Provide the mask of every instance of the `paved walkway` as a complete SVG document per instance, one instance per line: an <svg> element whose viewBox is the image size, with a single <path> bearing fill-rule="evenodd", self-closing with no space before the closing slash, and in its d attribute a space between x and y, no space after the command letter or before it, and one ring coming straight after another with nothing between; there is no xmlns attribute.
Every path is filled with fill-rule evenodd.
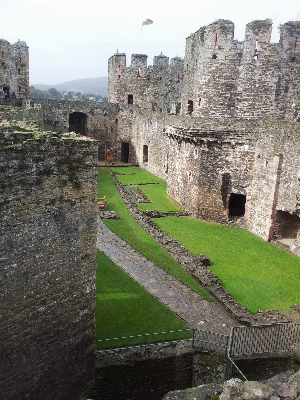
<svg viewBox="0 0 300 400"><path fill-rule="evenodd" d="M229 334L230 329L235 323L227 314L225 309L215 301L209 302L202 298L175 278L150 261L131 247L106 227L103 222L99 219L98 226L97 243L97 247L105 254L116 264L154 296L158 299L187 323L190 327L195 328L212 331L224 334Z"/></svg>

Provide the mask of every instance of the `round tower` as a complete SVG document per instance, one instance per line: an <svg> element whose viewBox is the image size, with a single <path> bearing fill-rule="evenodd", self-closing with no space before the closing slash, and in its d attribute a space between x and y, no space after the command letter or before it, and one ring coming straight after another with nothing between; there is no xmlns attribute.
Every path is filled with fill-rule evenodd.
<svg viewBox="0 0 300 400"><path fill-rule="evenodd" d="M126 69L126 54L117 52L113 56L109 58L108 63L108 102L113 103L121 103L121 104L125 102L125 89L124 84L125 86L124 80Z"/></svg>
<svg viewBox="0 0 300 400"><path fill-rule="evenodd" d="M20 97L30 98L29 79L29 49L27 45L24 41L20 41L20 40L12 45L14 54L15 65L16 69L16 81L14 90L17 96Z"/></svg>
<svg viewBox="0 0 300 400"><path fill-rule="evenodd" d="M11 44L7 41L3 39L0 39L0 84L1 98L2 96L2 92L6 91L8 94L11 92L12 78L12 69L13 65L12 60L12 48Z"/></svg>

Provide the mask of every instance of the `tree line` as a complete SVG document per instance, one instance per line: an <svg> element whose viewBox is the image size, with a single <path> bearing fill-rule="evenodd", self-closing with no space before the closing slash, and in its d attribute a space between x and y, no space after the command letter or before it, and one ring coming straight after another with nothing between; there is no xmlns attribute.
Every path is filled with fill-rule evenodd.
<svg viewBox="0 0 300 400"><path fill-rule="evenodd" d="M91 93L87 94L82 94L81 92L67 91L61 92L54 88L51 88L47 90L42 90L38 89L33 86L30 86L30 98L57 99L57 100L62 99L77 100L86 101L90 100L107 102L107 97L103 97L100 95L96 95Z"/></svg>

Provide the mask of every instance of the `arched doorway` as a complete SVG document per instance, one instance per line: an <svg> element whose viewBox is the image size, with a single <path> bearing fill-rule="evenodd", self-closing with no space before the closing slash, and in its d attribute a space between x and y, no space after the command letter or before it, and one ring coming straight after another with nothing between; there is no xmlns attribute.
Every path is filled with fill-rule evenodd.
<svg viewBox="0 0 300 400"><path fill-rule="evenodd" d="M79 112L74 112L70 114L69 115L69 132L75 132L82 135L86 136L87 134L87 116L85 113Z"/></svg>

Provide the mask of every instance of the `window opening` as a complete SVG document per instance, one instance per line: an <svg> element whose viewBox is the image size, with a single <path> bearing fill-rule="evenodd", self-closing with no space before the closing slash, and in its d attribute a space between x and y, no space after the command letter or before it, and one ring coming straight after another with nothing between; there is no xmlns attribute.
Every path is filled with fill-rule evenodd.
<svg viewBox="0 0 300 400"><path fill-rule="evenodd" d="M134 95L130 94L128 96L128 104L133 104L133 96Z"/></svg>
<svg viewBox="0 0 300 400"><path fill-rule="evenodd" d="M118 123L118 119L115 120L116 124Z"/></svg>
<svg viewBox="0 0 300 400"><path fill-rule="evenodd" d="M200 96L198 99L198 106L202 107L201 106L202 100Z"/></svg>
<svg viewBox="0 0 300 400"><path fill-rule="evenodd" d="M291 60L291 62L295 62L296 61L296 57L292 57Z"/></svg>
<svg viewBox="0 0 300 400"><path fill-rule="evenodd" d="M298 37L296 37L295 40L294 47L294 49L295 51L298 43Z"/></svg>
<svg viewBox="0 0 300 400"><path fill-rule="evenodd" d="M5 86L3 88L3 97L5 98L9 98L10 96L10 94L9 87Z"/></svg>
<svg viewBox="0 0 300 400"><path fill-rule="evenodd" d="M75 132L82 135L86 136L87 134L87 116L85 113L79 112L74 112L69 114L69 132Z"/></svg>
<svg viewBox="0 0 300 400"><path fill-rule="evenodd" d="M212 59L217 59L217 55L215 54L213 54L212 57Z"/></svg>
<svg viewBox="0 0 300 400"><path fill-rule="evenodd" d="M217 33L215 33L215 45L216 47L217 43L218 38Z"/></svg>
<svg viewBox="0 0 300 400"><path fill-rule="evenodd" d="M236 194L232 193L230 194L229 203L229 215L232 216L244 216L245 212L246 196L247 195L240 194Z"/></svg>
<svg viewBox="0 0 300 400"><path fill-rule="evenodd" d="M148 162L148 147L147 145L143 145L143 162L146 163Z"/></svg>
<svg viewBox="0 0 300 400"><path fill-rule="evenodd" d="M258 39L256 39L255 46L256 51L258 48Z"/></svg>
<svg viewBox="0 0 300 400"><path fill-rule="evenodd" d="M192 100L188 100L187 105L187 112L186 110L187 115L191 115L193 112L193 102Z"/></svg>
<svg viewBox="0 0 300 400"><path fill-rule="evenodd" d="M256 61L258 60L258 56L256 53L253 57L253 60Z"/></svg>

